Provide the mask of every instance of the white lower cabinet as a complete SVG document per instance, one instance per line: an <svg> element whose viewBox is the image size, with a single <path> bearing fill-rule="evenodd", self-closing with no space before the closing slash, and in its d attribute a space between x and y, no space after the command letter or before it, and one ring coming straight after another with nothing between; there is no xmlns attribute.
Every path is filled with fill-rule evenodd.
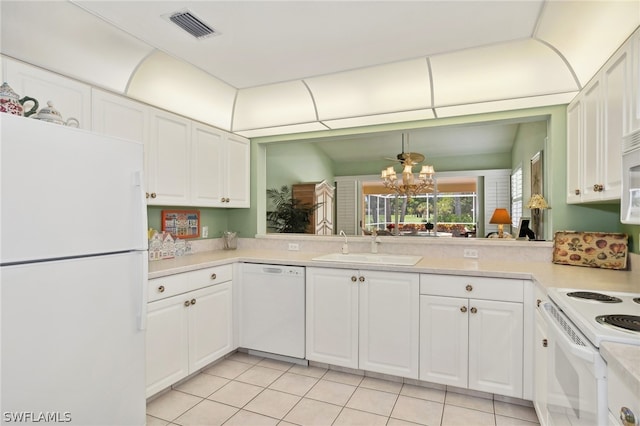
<svg viewBox="0 0 640 426"><path fill-rule="evenodd" d="M146 341L146 397L151 396L204 367L235 349L233 333L231 264L218 268L211 268L149 280L150 302L148 306Z"/></svg>
<svg viewBox="0 0 640 426"><path fill-rule="evenodd" d="M435 275L422 274L421 278L420 315L420 380L521 398L523 394L523 281L517 280Z"/></svg>
<svg viewBox="0 0 640 426"><path fill-rule="evenodd" d="M334 365L411 378L418 378L419 274L307 267L306 275L306 349L307 359Z"/></svg>

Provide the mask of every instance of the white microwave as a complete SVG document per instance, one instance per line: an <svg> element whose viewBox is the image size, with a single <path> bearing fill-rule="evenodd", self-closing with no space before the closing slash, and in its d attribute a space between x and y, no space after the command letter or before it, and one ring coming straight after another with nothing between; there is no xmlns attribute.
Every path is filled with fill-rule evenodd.
<svg viewBox="0 0 640 426"><path fill-rule="evenodd" d="M621 207L621 222L627 224L640 224L640 130L625 136L623 142L622 170L623 174Z"/></svg>

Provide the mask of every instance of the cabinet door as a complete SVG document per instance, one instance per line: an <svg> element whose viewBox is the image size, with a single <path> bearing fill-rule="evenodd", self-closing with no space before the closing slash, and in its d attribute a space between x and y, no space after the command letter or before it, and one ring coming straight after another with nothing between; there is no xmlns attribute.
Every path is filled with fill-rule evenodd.
<svg viewBox="0 0 640 426"><path fill-rule="evenodd" d="M628 98L631 94L629 75L630 62L627 50L622 50L615 55L603 71L603 137L601 153L602 175L603 190L602 195L602 200L615 200L621 198L622 174L622 145L623 131L629 116Z"/></svg>
<svg viewBox="0 0 640 426"><path fill-rule="evenodd" d="M143 143L145 147L144 153L145 157L145 170L146 188L149 184L147 175L148 165L149 135L149 107L143 104L97 89L92 89L92 116L91 125L94 132L125 139L137 141Z"/></svg>
<svg viewBox="0 0 640 426"><path fill-rule="evenodd" d="M190 301L189 314L189 364L191 373L222 357L233 350L232 305L232 282L219 284L185 294Z"/></svg>
<svg viewBox="0 0 640 426"><path fill-rule="evenodd" d="M566 199L567 203L579 203L581 200L582 186L582 152L581 148L583 115L582 104L582 99L578 98L568 107L567 114L567 192Z"/></svg>
<svg viewBox="0 0 640 426"><path fill-rule="evenodd" d="M190 121L179 116L153 109L151 115L151 141L149 149L148 178L149 185L148 190L151 194L148 204L161 205L189 205L189 190L190 140L191 136Z"/></svg>
<svg viewBox="0 0 640 426"><path fill-rule="evenodd" d="M601 103L601 82L597 80L585 89L583 105L583 121L582 125L583 137L581 141L583 165L582 168L582 201L591 201L600 199L600 193L594 190L594 185L605 185L601 178L600 152L602 135L601 132L602 126Z"/></svg>
<svg viewBox="0 0 640 426"><path fill-rule="evenodd" d="M546 324L541 314L536 310L535 317L534 359L534 386L533 403L541 424L549 424L546 418L547 410L547 359L548 353L546 343Z"/></svg>
<svg viewBox="0 0 640 426"><path fill-rule="evenodd" d="M352 368L358 368L358 271L324 268L307 267L306 272L306 349L307 359L314 361Z"/></svg>
<svg viewBox="0 0 640 426"><path fill-rule="evenodd" d="M521 303L501 302L472 299L469 302L469 388L497 394L522 398L523 368L523 307Z"/></svg>
<svg viewBox="0 0 640 426"><path fill-rule="evenodd" d="M194 205L206 207L217 207L226 205L223 200L225 196L224 186L225 182L225 171L227 167L224 154L224 136L222 132L211 127L193 123L191 151L191 189L192 201Z"/></svg>
<svg viewBox="0 0 640 426"><path fill-rule="evenodd" d="M188 331L188 307L185 306L186 296L180 295L148 304L146 339L146 396L148 397L162 390L183 378L189 374Z"/></svg>
<svg viewBox="0 0 640 426"><path fill-rule="evenodd" d="M64 119L75 118L79 121L79 127L85 129L91 129L91 90L90 86L69 78L35 67L3 57L5 70L4 79L9 82L13 90L22 97L27 96L37 99L41 108L46 106L48 101L52 102L54 108L58 110Z"/></svg>
<svg viewBox="0 0 640 426"><path fill-rule="evenodd" d="M227 159L226 160L226 197L229 201L226 204L227 207L250 207L250 143L247 139L234 135L228 135L226 138Z"/></svg>
<svg viewBox="0 0 640 426"><path fill-rule="evenodd" d="M627 133L631 133L640 130L640 31L636 31L632 36L630 40L631 58L632 62L631 67L631 89L629 101L630 112L630 116Z"/></svg>
<svg viewBox="0 0 640 426"><path fill-rule="evenodd" d="M360 271L359 336L359 368L364 370L417 379L418 375L419 315L419 278L418 274L365 271Z"/></svg>
<svg viewBox="0 0 640 426"><path fill-rule="evenodd" d="M468 333L469 329L468 320L468 299L434 296L420 296L420 380L466 388L468 384Z"/></svg>

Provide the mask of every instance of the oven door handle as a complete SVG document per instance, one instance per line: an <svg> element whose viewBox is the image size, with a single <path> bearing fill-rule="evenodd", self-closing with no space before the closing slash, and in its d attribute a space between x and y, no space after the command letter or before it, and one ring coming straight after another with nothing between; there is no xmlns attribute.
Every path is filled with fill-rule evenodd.
<svg viewBox="0 0 640 426"><path fill-rule="evenodd" d="M585 361L594 364L599 355L597 350L584 336L581 332L577 330L566 316L554 305L550 302L544 302L540 307L544 319L550 330L548 330L550 337L553 336L555 342L563 347L567 351ZM555 309L567 325L568 331L555 319L549 311L548 307ZM584 346L574 341L569 335L570 333L583 342Z"/></svg>

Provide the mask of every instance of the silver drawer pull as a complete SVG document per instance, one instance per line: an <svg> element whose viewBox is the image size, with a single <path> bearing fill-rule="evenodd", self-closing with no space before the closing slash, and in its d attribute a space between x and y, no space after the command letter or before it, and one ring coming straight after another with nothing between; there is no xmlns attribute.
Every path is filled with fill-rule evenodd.
<svg viewBox="0 0 640 426"><path fill-rule="evenodd" d="M196 303L196 299L194 298L195 299L191 299L191 305L195 305Z"/></svg>
<svg viewBox="0 0 640 426"><path fill-rule="evenodd" d="M465 286L466 291L471 292L473 289L472 285L468 284L467 286L466 284L466 288Z"/></svg>
<svg viewBox="0 0 640 426"><path fill-rule="evenodd" d="M215 280L217 277L218 276L214 273L212 273L210 277L211 280Z"/></svg>
<svg viewBox="0 0 640 426"><path fill-rule="evenodd" d="M184 306L187 307L191 306L190 305L190 301L188 300L187 300L184 302Z"/></svg>
<svg viewBox="0 0 640 426"><path fill-rule="evenodd" d="M472 313L473 314L477 313L477 308L473 307L470 309L471 314Z"/></svg>
<svg viewBox="0 0 640 426"><path fill-rule="evenodd" d="M460 309L460 310L462 313L466 313L467 312L467 308L466 306L462 306Z"/></svg>
<svg viewBox="0 0 640 426"><path fill-rule="evenodd" d="M165 291L165 287L162 285L161 284L158 288L158 292L163 293Z"/></svg>

